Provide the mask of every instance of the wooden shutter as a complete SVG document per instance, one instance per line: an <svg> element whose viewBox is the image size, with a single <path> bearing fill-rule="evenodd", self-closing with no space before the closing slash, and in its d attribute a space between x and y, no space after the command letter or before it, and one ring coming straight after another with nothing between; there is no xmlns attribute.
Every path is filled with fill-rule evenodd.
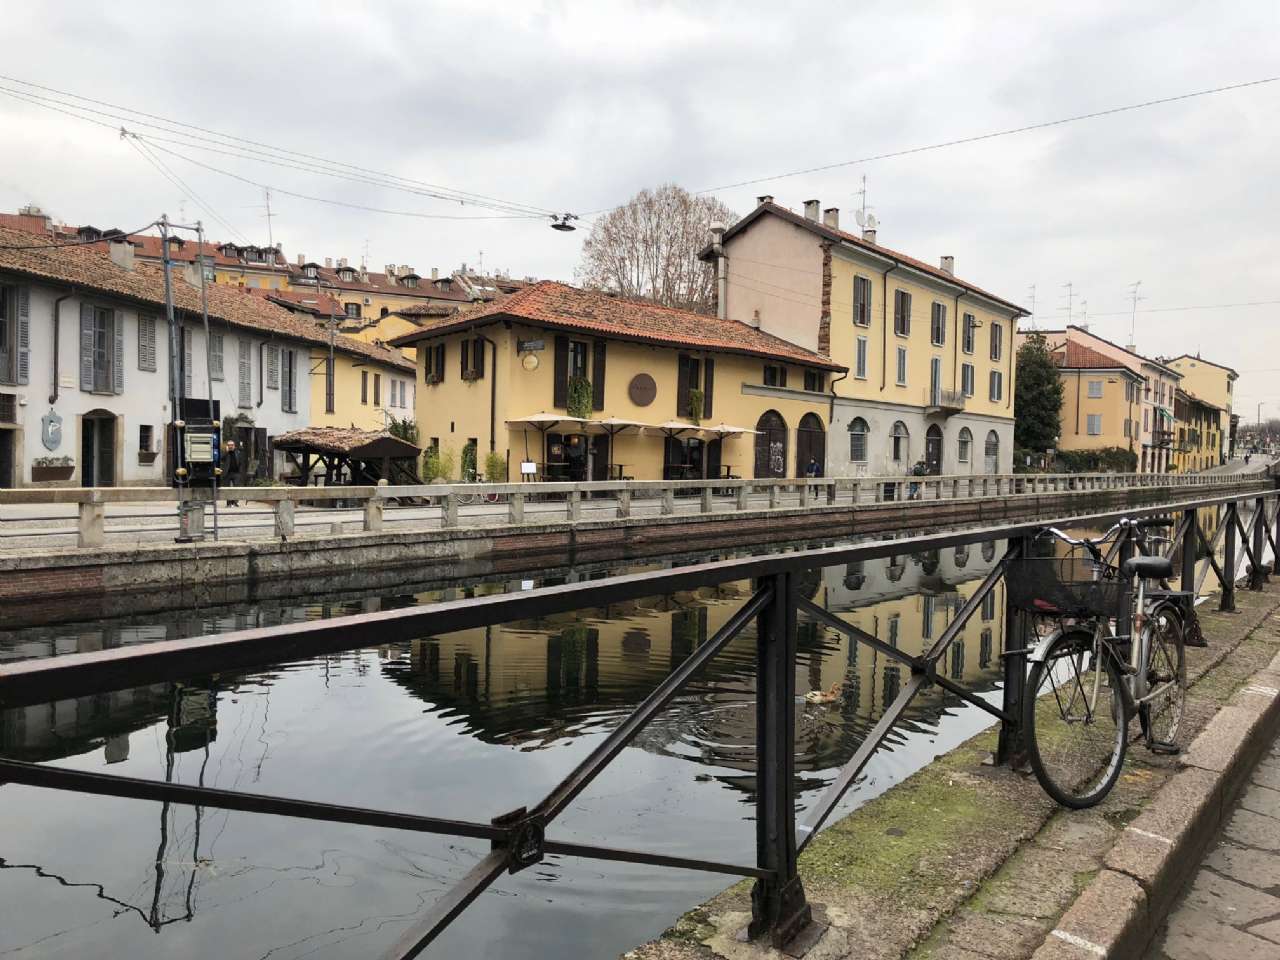
<svg viewBox="0 0 1280 960"><path fill-rule="evenodd" d="M373 380L373 406L381 406L381 375L378 373L374 373Z"/></svg>
<svg viewBox="0 0 1280 960"><path fill-rule="evenodd" d="M156 318L151 315L138 315L138 369L153 372L157 369L156 356Z"/></svg>
<svg viewBox="0 0 1280 960"><path fill-rule="evenodd" d="M224 380L224 339L223 334L210 331L209 355L210 375L212 380L219 381Z"/></svg>
<svg viewBox="0 0 1280 960"><path fill-rule="evenodd" d="M592 407L594 411L602 411L605 406L606 345L604 340L596 340L593 344L592 389L593 390Z"/></svg>
<svg viewBox="0 0 1280 960"><path fill-rule="evenodd" d="M463 379L465 379L470 370L470 359L471 341L467 339L463 339L460 343L461 347L460 356L460 372Z"/></svg>
<svg viewBox="0 0 1280 960"><path fill-rule="evenodd" d="M480 337L475 338L472 350L472 366L474 373L477 378L483 378L485 371L485 341Z"/></svg>
<svg viewBox="0 0 1280 960"><path fill-rule="evenodd" d="M690 412L689 392L691 387L690 380L690 358L685 355L679 355L678 362L677 399L676 416L688 416Z"/></svg>
<svg viewBox="0 0 1280 960"><path fill-rule="evenodd" d="M361 371L361 403L367 406L368 400L368 371Z"/></svg>
<svg viewBox="0 0 1280 960"><path fill-rule="evenodd" d="M445 377L446 363L447 345L443 343L436 346L436 356L435 371L438 382L443 382Z"/></svg>
<svg viewBox="0 0 1280 960"><path fill-rule="evenodd" d="M30 293L28 287L19 287L16 294L17 308L16 343L17 363L17 385L25 385L29 383L30 371Z"/></svg>
<svg viewBox="0 0 1280 960"><path fill-rule="evenodd" d="M702 416L706 419L712 418L713 410L714 370L714 359L709 357L704 360L704 386L703 391L704 395Z"/></svg>
<svg viewBox="0 0 1280 960"><path fill-rule="evenodd" d="M568 336L556 335L554 341L554 369L553 406L560 408L566 408L568 399L568 363L569 341Z"/></svg>
<svg viewBox="0 0 1280 960"><path fill-rule="evenodd" d="M267 387L273 389L278 389L280 385L280 349L278 345L270 344L267 347Z"/></svg>
<svg viewBox="0 0 1280 960"><path fill-rule="evenodd" d="M778 381L778 386L784 388L787 386L787 368L784 364L778 367L779 372Z"/></svg>
<svg viewBox="0 0 1280 960"><path fill-rule="evenodd" d="M82 303L80 321L80 389L92 393L94 386L94 309L92 305L87 303Z"/></svg>
<svg viewBox="0 0 1280 960"><path fill-rule="evenodd" d="M243 408L249 408L252 404L252 342L247 338L241 337L237 339L238 351L238 407Z"/></svg>
<svg viewBox="0 0 1280 960"><path fill-rule="evenodd" d="M191 397L193 392L193 375L192 366L193 362L192 339L192 330L184 326L180 329L182 333L184 378L183 384L185 397Z"/></svg>
<svg viewBox="0 0 1280 960"><path fill-rule="evenodd" d="M124 348L123 314L119 311L111 311L111 324L113 341L112 366L112 391L116 394L122 394L124 390L123 368Z"/></svg>

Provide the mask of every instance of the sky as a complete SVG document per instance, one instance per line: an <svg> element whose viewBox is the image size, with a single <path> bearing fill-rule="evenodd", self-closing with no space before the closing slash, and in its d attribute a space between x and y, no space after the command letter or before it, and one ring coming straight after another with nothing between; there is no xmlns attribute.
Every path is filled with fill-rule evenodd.
<svg viewBox="0 0 1280 960"><path fill-rule="evenodd" d="M2 88L24 80L299 153L546 211L579 213L577 232L551 231L547 214L500 220L508 212L226 155L211 144L157 144L184 155L156 154L206 206L189 197L112 129L0 94L0 123L8 141L0 173L0 211L34 202L63 221L132 229L159 216L203 220L213 237L268 242L262 183L272 186L270 236L288 255L412 265L420 274L467 265L572 282L593 212L622 203L637 190L667 182L713 193L742 215L766 192L796 210L811 197L838 208L850 230L864 175L881 243L930 262L952 254L958 276L1029 307L1034 284L1036 324L1058 328L1067 320L1067 283L1072 283L1074 320L1121 344L1130 340L1130 285L1141 280L1135 336L1139 351L1155 356L1197 353L1240 370L1236 409L1247 419L1280 415L1280 254L1277 242L1280 81L985 141L734 187L726 185L1232 84L1280 76L1280 3L1078 2L1028 12L1026 3L784 3L466 2L221 4L200 17L180 15L171 4L138 2L33 4L8 1Z"/></svg>

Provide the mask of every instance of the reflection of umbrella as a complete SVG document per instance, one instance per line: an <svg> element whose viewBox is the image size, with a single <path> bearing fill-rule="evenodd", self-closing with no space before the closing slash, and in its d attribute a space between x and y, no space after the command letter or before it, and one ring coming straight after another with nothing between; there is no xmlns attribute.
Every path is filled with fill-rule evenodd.
<svg viewBox="0 0 1280 960"><path fill-rule="evenodd" d="M562 423L583 427L589 422L585 419L554 413L539 412L526 417L505 421L509 427L519 426L524 428L525 438L525 458L528 459L527 433L528 427L532 426L542 434L545 448L545 434L551 429Z"/></svg>

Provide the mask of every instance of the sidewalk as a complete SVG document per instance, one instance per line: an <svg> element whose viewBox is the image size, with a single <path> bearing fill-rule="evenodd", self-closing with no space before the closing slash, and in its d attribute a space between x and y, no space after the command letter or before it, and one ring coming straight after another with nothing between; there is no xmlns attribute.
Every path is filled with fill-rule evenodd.
<svg viewBox="0 0 1280 960"><path fill-rule="evenodd" d="M1147 955L1147 960L1280 960L1280 740L1276 741L1255 771L1215 845L1211 849Z"/></svg>

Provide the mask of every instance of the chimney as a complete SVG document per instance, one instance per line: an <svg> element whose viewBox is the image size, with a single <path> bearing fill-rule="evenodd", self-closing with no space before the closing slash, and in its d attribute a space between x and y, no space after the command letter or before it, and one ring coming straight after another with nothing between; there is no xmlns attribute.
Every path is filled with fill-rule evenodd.
<svg viewBox="0 0 1280 960"><path fill-rule="evenodd" d="M711 241L712 249L715 255L716 297L716 312L719 319L727 319L727 267L723 244L726 227L722 222L717 221L710 224Z"/></svg>
<svg viewBox="0 0 1280 960"><path fill-rule="evenodd" d="M414 272L411 265L401 264L399 268L399 275L408 275Z"/></svg>
<svg viewBox="0 0 1280 960"><path fill-rule="evenodd" d="M338 260L338 264L339 268L347 268L348 264L347 258L343 257Z"/></svg>
<svg viewBox="0 0 1280 960"><path fill-rule="evenodd" d="M299 253L296 258L297 262L297 266L302 267L306 263L305 254Z"/></svg>
<svg viewBox="0 0 1280 960"><path fill-rule="evenodd" d="M954 257L949 255L943 255L940 260L940 267L941 271L949 275L954 275Z"/></svg>
<svg viewBox="0 0 1280 960"><path fill-rule="evenodd" d="M332 269L333 265L332 257L326 257L324 263L326 269Z"/></svg>
<svg viewBox="0 0 1280 960"><path fill-rule="evenodd" d="M755 309L751 319L748 323L748 325L759 330L761 323L760 313L759 309Z"/></svg>
<svg viewBox="0 0 1280 960"><path fill-rule="evenodd" d="M817 221L818 217L820 204L817 199L813 199L804 201L804 215L807 220Z"/></svg>
<svg viewBox="0 0 1280 960"><path fill-rule="evenodd" d="M877 232L875 228L865 228L862 233L862 239L867 242L873 245L877 243Z"/></svg>
<svg viewBox="0 0 1280 960"><path fill-rule="evenodd" d="M760 206L773 203L774 199L773 195L762 195L757 197L757 204Z"/></svg>
<svg viewBox="0 0 1280 960"><path fill-rule="evenodd" d="M834 230L839 230L839 209L835 207L827 208L823 211L823 224L828 227Z"/></svg>
<svg viewBox="0 0 1280 960"><path fill-rule="evenodd" d="M396 266L393 262L385 265L384 271L387 277L394 279L396 275Z"/></svg>
<svg viewBox="0 0 1280 960"><path fill-rule="evenodd" d="M431 278L433 281L437 280L439 276L439 272L437 267L433 267L431 270Z"/></svg>
<svg viewBox="0 0 1280 960"><path fill-rule="evenodd" d="M108 244L109 256L113 263L127 271L132 271L134 267L134 246L126 241L111 240Z"/></svg>

